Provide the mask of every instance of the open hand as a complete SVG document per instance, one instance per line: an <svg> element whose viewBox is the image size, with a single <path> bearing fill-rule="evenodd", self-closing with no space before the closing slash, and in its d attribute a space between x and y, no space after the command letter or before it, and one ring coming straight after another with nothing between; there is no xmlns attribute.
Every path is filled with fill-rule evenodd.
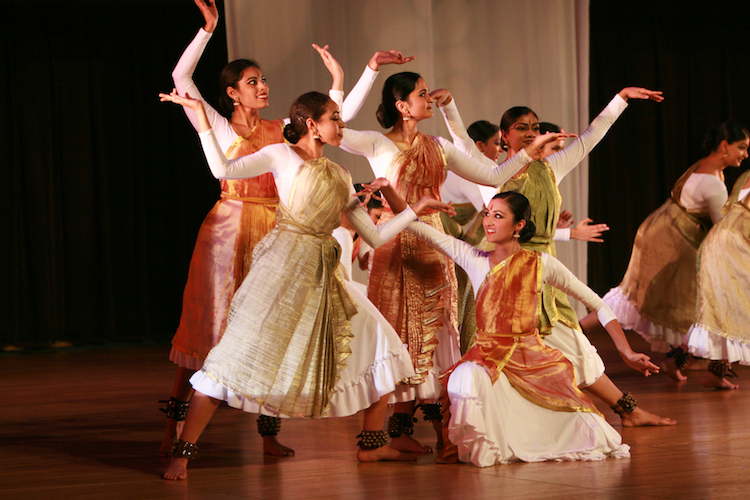
<svg viewBox="0 0 750 500"><path fill-rule="evenodd" d="M184 97L183 97L178 94L176 89L173 89L171 93L167 94L163 93L158 94L161 102L172 102L180 105L187 108L197 111L203 107L203 102L199 100L191 98L187 92Z"/></svg>
<svg viewBox="0 0 750 500"><path fill-rule="evenodd" d="M215 4L215 0L193 0L199 9L204 18L206 23L203 29L207 32L212 33L218 24L219 16L218 10Z"/></svg>
<svg viewBox="0 0 750 500"><path fill-rule="evenodd" d="M362 190L355 194L358 196L367 195L371 195L382 188L390 186L390 181L386 178L377 178L370 183L362 183Z"/></svg>
<svg viewBox="0 0 750 500"><path fill-rule="evenodd" d="M342 67L329 51L329 44L321 47L313 42L312 46L319 54L325 65L333 77L333 82L332 88L338 90L343 90L343 81L344 73Z"/></svg>
<svg viewBox="0 0 750 500"><path fill-rule="evenodd" d="M443 212L452 217L456 215L456 211L451 202L447 203L425 196L412 206L413 211L418 215L421 215L430 210Z"/></svg>
<svg viewBox="0 0 750 500"><path fill-rule="evenodd" d="M400 51L391 50L389 51L376 51L367 65L373 70L378 72L380 65L393 64L404 64L414 60L414 56L404 57Z"/></svg>
<svg viewBox="0 0 750 500"><path fill-rule="evenodd" d="M560 132L558 133L549 132L545 134L540 134L535 137L532 143L524 148L531 158L535 160L542 158L542 149L545 144L563 139L579 136L573 133Z"/></svg>
<svg viewBox="0 0 750 500"><path fill-rule="evenodd" d="M658 102L662 102L664 99L662 91L655 91L643 88L637 87L628 87L623 89L618 93L622 98L626 100L630 98L637 99L652 100Z"/></svg>
<svg viewBox="0 0 750 500"><path fill-rule="evenodd" d="M605 223L591 224L592 219L587 217L587 218L579 222L575 227L571 229L571 239L575 239L583 241L594 242L604 242L601 238L603 232L610 229Z"/></svg>
<svg viewBox="0 0 750 500"><path fill-rule="evenodd" d="M653 374L659 373L659 367L650 361L650 357L645 354L632 351L628 353L620 353L626 364L637 371L641 372L646 376Z"/></svg>

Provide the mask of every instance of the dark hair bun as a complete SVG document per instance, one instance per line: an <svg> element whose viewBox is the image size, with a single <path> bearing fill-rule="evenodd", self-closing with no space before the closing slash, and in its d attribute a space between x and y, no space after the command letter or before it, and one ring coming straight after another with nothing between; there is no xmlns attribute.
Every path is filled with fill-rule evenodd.
<svg viewBox="0 0 750 500"><path fill-rule="evenodd" d="M294 128L290 122L284 126L283 133L284 137L288 142L292 144L296 144L300 140L301 136L300 131Z"/></svg>
<svg viewBox="0 0 750 500"><path fill-rule="evenodd" d="M385 128L391 128L396 124L401 115L396 106L396 102L400 100L406 100L411 92L415 90L418 80L421 78L419 74L411 72L400 72L392 75L385 81L382 92L382 100L376 112L376 117L381 126Z"/></svg>
<svg viewBox="0 0 750 500"><path fill-rule="evenodd" d="M521 230L519 234L519 243L525 243L531 240L531 238L535 235L536 231L535 224L531 220L527 219L526 224Z"/></svg>
<svg viewBox="0 0 750 500"><path fill-rule="evenodd" d="M298 97L292 104L289 115L289 122L284 128L283 134L287 141L295 145L304 135L308 133L308 128L306 120L310 118L317 123L326 110L326 108L331 100L327 95L317 92L309 92Z"/></svg>
<svg viewBox="0 0 750 500"><path fill-rule="evenodd" d="M386 128L390 128L396 123L398 116L394 108L387 108L382 102L378 107L376 113L376 117L381 127Z"/></svg>

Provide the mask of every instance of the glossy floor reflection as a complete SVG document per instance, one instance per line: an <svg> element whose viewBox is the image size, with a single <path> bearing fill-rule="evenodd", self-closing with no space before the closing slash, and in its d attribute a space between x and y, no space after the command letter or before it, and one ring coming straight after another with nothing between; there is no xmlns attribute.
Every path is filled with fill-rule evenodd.
<svg viewBox="0 0 750 500"><path fill-rule="evenodd" d="M699 385L700 372L688 372L689 381L678 384L661 375L645 379L623 365L607 337L592 337L606 361L610 377L623 389L633 392L643 408L678 420L676 428L622 428L616 415L597 401L597 405L633 448L631 459L585 462L518 464L480 469L470 465L436 465L434 455L424 456L415 463L359 464L355 458L355 437L360 428L361 415L339 420L284 420L279 440L296 450L296 457L279 459L263 457L254 417L222 406L201 439L204 457L191 465L189 480L175 483L158 478L166 462L156 456L165 423L157 401L169 395L175 368L167 359L169 346L63 350L58 352L0 354L2 407L0 414L0 499L82 498L195 499L407 498L411 500L451 498L572 499L666 499L747 498L750 439L745 409L750 406L750 368L737 367L741 389L729 392L708 391ZM432 428L420 420L415 429L416 438L434 445ZM640 339L631 337L634 348L648 348Z"/></svg>

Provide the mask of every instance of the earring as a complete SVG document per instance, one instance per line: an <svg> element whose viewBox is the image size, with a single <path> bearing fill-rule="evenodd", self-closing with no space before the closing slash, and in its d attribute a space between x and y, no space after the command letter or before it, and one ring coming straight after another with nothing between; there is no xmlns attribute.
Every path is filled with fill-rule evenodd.
<svg viewBox="0 0 750 500"><path fill-rule="evenodd" d="M515 238L520 238L520 233L514 233L513 236Z"/></svg>
<svg viewBox="0 0 750 500"><path fill-rule="evenodd" d="M724 157L728 157L728 153L726 153L725 152Z"/></svg>
<svg viewBox="0 0 750 500"><path fill-rule="evenodd" d="M402 115L402 120L405 121L411 120L413 118L410 116L411 115L407 113L406 115Z"/></svg>
<svg viewBox="0 0 750 500"><path fill-rule="evenodd" d="M317 131L315 131L313 137L314 140L320 140L320 137Z"/></svg>
<svg viewBox="0 0 750 500"><path fill-rule="evenodd" d="M239 106L241 105L239 96L234 96L233 99L233 106Z"/></svg>

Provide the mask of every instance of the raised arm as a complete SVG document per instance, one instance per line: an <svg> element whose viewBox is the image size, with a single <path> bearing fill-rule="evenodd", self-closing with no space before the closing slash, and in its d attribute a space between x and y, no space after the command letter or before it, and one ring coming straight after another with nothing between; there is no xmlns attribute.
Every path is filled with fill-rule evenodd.
<svg viewBox="0 0 750 500"><path fill-rule="evenodd" d="M598 319L611 337L624 361L632 368L647 376L653 373L658 373L659 368L650 361L650 357L644 354L633 351L615 315L611 310L596 293L584 284L560 262L549 254L542 253L543 271L543 281L557 288L580 301L590 309L596 311Z"/></svg>
<svg viewBox="0 0 750 500"><path fill-rule="evenodd" d="M360 78L344 100L342 90L340 100L343 100L343 104L340 104L340 115L344 122L348 122L356 117L367 98L378 75L380 66L387 64L403 64L409 62L415 58L411 56L407 57L403 56L400 51L391 50L389 51L376 51L365 68ZM332 99L336 99L331 95Z"/></svg>
<svg viewBox="0 0 750 500"><path fill-rule="evenodd" d="M194 0L204 17L205 25L198 32L181 56L172 73L173 81L179 95L189 94L192 98L204 101L206 114L213 128L220 130L221 135L226 131L222 128L229 127L228 120L205 101L193 79L193 75L200 59L218 23L219 17L214 0L210 0L210 4L206 4L203 0ZM199 129L197 116L190 108L184 108L187 117L195 129Z"/></svg>
<svg viewBox="0 0 750 500"><path fill-rule="evenodd" d="M342 68L336 59L330 54L328 45L321 47L313 42L312 46L319 54L324 64L329 71L332 77L332 82L331 89L329 93L329 97L334 92L343 92L343 87L344 73Z"/></svg>
<svg viewBox="0 0 750 500"><path fill-rule="evenodd" d="M551 155L546 158L555 174L558 183L584 159L602 139L614 123L628 106L627 99L646 99L661 102L663 99L661 91L654 91L637 87L628 87L621 90L592 122L583 134L577 139L561 150Z"/></svg>
<svg viewBox="0 0 750 500"><path fill-rule="evenodd" d="M478 148L475 143L471 138L468 133L460 115L454 98L452 99L439 106L441 112L452 139L454 145L464 153L476 159L481 159L480 157L485 156ZM431 94L434 94L441 91L436 91Z"/></svg>

